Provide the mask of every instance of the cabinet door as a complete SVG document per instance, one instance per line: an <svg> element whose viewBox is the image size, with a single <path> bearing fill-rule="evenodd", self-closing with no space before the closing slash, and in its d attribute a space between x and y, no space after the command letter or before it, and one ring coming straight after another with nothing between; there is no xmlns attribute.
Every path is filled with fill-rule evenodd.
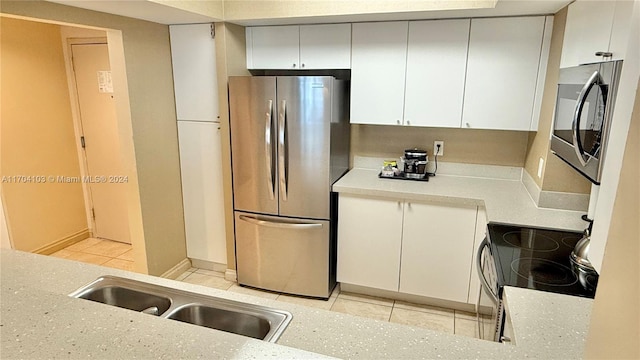
<svg viewBox="0 0 640 360"><path fill-rule="evenodd" d="M544 17L514 17L504 18L472 19L471 25L466 85L463 110L463 127L483 129L518 130L529 131L531 123L544 27Z"/></svg>
<svg viewBox="0 0 640 360"><path fill-rule="evenodd" d="M569 5L566 21L560 68L575 66L582 64L603 61L603 58L594 54L599 51L605 52L608 51L611 32L611 28L613 21L616 1L599 1L579 0Z"/></svg>
<svg viewBox="0 0 640 360"><path fill-rule="evenodd" d="M400 280L400 292L405 293L465 303L468 301L469 282L470 277L476 219L476 207L426 204L418 203L405 203Z"/></svg>
<svg viewBox="0 0 640 360"><path fill-rule="evenodd" d="M211 24L196 24L192 25L173 25L169 27L170 33L171 51L175 91L177 120L218 121L219 114L216 65L215 41L211 36Z"/></svg>
<svg viewBox="0 0 640 360"><path fill-rule="evenodd" d="M305 69L349 69L351 66L351 24L326 24L322 25L308 25L300 26L300 68Z"/></svg>
<svg viewBox="0 0 640 360"><path fill-rule="evenodd" d="M184 121L178 121L178 129L183 198L187 252L188 258L203 260L223 264L227 264L226 253L226 242L222 178L220 133L219 124L215 123Z"/></svg>
<svg viewBox="0 0 640 360"><path fill-rule="evenodd" d="M408 22L357 23L352 25L352 60L351 83L351 123L393 125L402 124L403 118L405 79L408 27Z"/></svg>
<svg viewBox="0 0 640 360"><path fill-rule="evenodd" d="M262 27L246 27L247 68L252 69L299 69L299 26L266 26Z"/></svg>
<svg viewBox="0 0 640 360"><path fill-rule="evenodd" d="M402 228L403 206L402 201L395 201L351 196L340 194L339 199L339 205L337 267L337 281L357 285L392 291L398 291Z"/></svg>
<svg viewBox="0 0 640 360"><path fill-rule="evenodd" d="M409 23L408 50L407 61L404 117L406 125L437 127L460 127L462 115L462 103L464 91L470 19L457 20L418 21Z"/></svg>

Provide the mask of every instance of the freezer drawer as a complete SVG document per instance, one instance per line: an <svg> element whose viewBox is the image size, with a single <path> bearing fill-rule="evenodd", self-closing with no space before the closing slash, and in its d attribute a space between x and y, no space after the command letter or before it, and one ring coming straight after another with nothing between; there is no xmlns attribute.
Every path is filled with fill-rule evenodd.
<svg viewBox="0 0 640 360"><path fill-rule="evenodd" d="M335 284L335 279L330 279L330 222L313 220L287 218L239 212L235 213L237 270L238 284L274 291L307 296L328 298Z"/></svg>

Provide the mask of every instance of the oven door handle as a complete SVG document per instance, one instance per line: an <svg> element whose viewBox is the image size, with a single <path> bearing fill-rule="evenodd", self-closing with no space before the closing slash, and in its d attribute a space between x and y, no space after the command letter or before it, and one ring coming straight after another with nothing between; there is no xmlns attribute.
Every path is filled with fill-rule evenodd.
<svg viewBox="0 0 640 360"><path fill-rule="evenodd" d="M603 82L597 69L590 77L585 85L584 85L579 94L576 107L574 111L574 115L572 124L573 142L573 146L578 159L582 166L586 166L590 159L589 155L585 156L579 131L580 131L580 120L586 99L589 92L590 92L594 85L599 85Z"/></svg>
<svg viewBox="0 0 640 360"><path fill-rule="evenodd" d="M494 291L489 284L484 274L482 264L482 253L485 248L490 251L489 243L486 237L481 243L478 250L476 257L476 262L477 270L480 280L482 288L485 289L492 299L495 304L499 303L498 295L494 293Z"/></svg>

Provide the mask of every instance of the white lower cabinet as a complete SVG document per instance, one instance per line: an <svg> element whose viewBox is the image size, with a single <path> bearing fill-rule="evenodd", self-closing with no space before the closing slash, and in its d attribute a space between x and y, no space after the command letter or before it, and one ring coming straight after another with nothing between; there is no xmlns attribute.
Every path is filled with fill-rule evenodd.
<svg viewBox="0 0 640 360"><path fill-rule="evenodd" d="M475 247L477 207L445 204L434 204L340 194L339 203L337 281L344 283L462 303L475 303L474 296L469 296L471 269Z"/></svg>
<svg viewBox="0 0 640 360"><path fill-rule="evenodd" d="M341 194L339 198L338 244L337 269L337 281L352 284L393 291L397 291L399 282L400 255L402 232L403 202L399 201L347 196Z"/></svg>
<svg viewBox="0 0 640 360"><path fill-rule="evenodd" d="M477 208L473 206L465 206L435 205L411 202L407 202L405 206L402 236L402 253L400 271L400 281L399 292L464 303L468 300L471 258L472 258Z"/></svg>
<svg viewBox="0 0 640 360"><path fill-rule="evenodd" d="M181 168L187 256L192 259L222 264L227 264L226 251L226 240L222 182L220 133L219 124L211 122L185 121L178 121L178 127L180 162Z"/></svg>

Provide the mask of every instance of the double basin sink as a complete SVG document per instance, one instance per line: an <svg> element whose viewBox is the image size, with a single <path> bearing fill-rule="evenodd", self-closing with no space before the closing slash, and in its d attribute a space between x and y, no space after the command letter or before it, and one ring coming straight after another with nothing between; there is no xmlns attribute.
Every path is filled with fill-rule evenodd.
<svg viewBox="0 0 640 360"><path fill-rule="evenodd" d="M113 276L104 276L70 294L69 296L85 299L169 319L206 327L275 343L292 319L292 314L286 311L274 309L257 305L202 295L161 286Z"/></svg>

